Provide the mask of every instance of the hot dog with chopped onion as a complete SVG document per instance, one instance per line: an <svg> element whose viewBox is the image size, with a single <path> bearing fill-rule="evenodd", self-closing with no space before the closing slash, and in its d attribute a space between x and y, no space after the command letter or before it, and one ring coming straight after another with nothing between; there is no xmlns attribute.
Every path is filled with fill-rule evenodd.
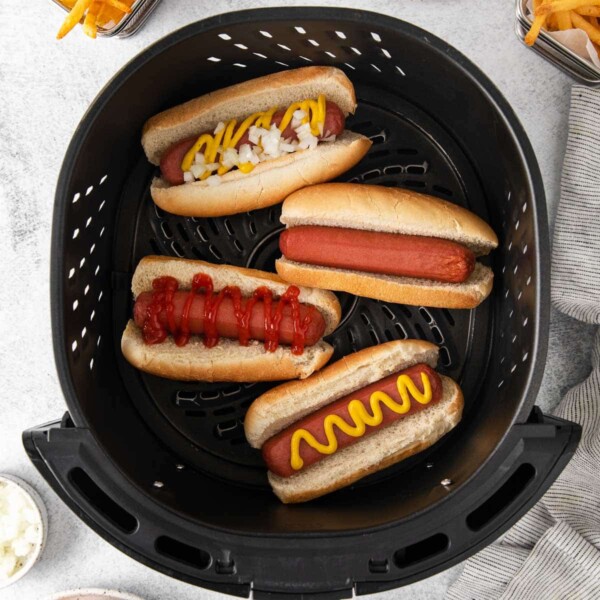
<svg viewBox="0 0 600 600"><path fill-rule="evenodd" d="M443 200L403 189L359 184L332 183L312 186L291 194L283 203L281 220L288 228L280 235L280 249L283 255L276 263L277 273L288 282L325 288L397 303L446 308L474 308L492 292L493 270L476 260L498 246L497 236L483 220L464 208Z"/></svg>
<svg viewBox="0 0 600 600"><path fill-rule="evenodd" d="M386 343L354 353L301 382L289 382L266 392L251 405L244 422L246 437L252 446L260 449L268 470L269 481L276 495L285 503L304 502L342 488L370 474L400 461L434 444L461 420L463 405L462 393L455 381L435 371L439 351L433 343L415 340L400 340Z"/></svg>
<svg viewBox="0 0 600 600"><path fill-rule="evenodd" d="M345 129L346 116L355 112L356 100L353 85L342 71L333 67L305 67L272 74L215 91L162 112L148 120L143 129L142 144L149 161L160 167L160 177L155 178L151 187L151 195L156 204L168 212L186 216L207 217L233 214L276 204L292 192L305 186L335 178L358 162L367 152L371 144L368 138Z"/></svg>
<svg viewBox="0 0 600 600"><path fill-rule="evenodd" d="M133 315L124 332L121 345L124 356L132 365L151 374L178 380L209 381L266 381L306 377L323 366L331 356L334 349L321 338L334 330L340 319L341 307L333 293L286 284L271 273L192 260L150 256L141 260L133 276L132 287L134 298Z"/></svg>

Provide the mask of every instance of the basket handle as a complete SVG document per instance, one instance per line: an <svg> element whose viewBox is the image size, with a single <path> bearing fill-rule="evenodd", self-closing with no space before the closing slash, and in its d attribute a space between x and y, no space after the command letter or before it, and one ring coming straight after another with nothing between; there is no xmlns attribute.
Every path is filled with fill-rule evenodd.
<svg viewBox="0 0 600 600"><path fill-rule="evenodd" d="M253 544L268 548L264 552L245 541L203 528L166 510L149 507L147 496L131 484L105 454L87 429L75 427L68 417L24 432L23 441L30 459L61 498L81 519L108 541L135 559L162 572L206 588L238 596L248 596L252 590L254 598L271 600L305 598L329 600L379 592L426 578L465 559L501 535L538 501L566 465L575 451L582 430L578 425L542 413L535 407L528 422L512 426L503 445L507 452L489 461L475 476L455 490L446 500L442 509L415 515L399 525L363 537L363 543L353 543L341 551L342 537L319 538L323 556L304 554L300 571L294 547L287 553L269 553L269 539L253 540ZM367 537L376 535L377 544L367 543ZM378 549L370 556L365 547ZM312 573L310 581L302 573Z"/></svg>

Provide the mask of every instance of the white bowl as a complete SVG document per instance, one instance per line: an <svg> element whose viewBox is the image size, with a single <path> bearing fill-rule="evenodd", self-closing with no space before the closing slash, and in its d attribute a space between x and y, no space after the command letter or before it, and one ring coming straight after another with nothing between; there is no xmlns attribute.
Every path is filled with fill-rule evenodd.
<svg viewBox="0 0 600 600"><path fill-rule="evenodd" d="M24 560L20 568L10 577L4 580L0 579L0 589L8 586L20 579L30 570L37 561L40 556L46 542L47 522L48 524L46 508L40 496L29 484L17 477L6 474L0 474L0 482L10 486L15 486L19 488L22 493L30 499L39 519L38 525L39 531L39 540L35 545L33 550Z"/></svg>
<svg viewBox="0 0 600 600"><path fill-rule="evenodd" d="M142 598L126 593L121 592L114 590L90 589L79 589L66 592L60 592L45 599L48 600L143 600Z"/></svg>

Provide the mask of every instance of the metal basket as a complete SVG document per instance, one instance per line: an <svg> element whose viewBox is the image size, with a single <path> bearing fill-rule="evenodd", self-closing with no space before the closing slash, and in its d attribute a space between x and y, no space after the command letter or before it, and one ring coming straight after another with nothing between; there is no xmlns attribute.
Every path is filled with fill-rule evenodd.
<svg viewBox="0 0 600 600"><path fill-rule="evenodd" d="M591 86L600 85L600 69L590 62L581 57L549 35L546 31L542 30L536 42L531 48L571 76ZM527 0L516 0L516 12L515 31L519 39L524 42L525 37L531 26L532 22L527 11Z"/></svg>
<svg viewBox="0 0 600 600"><path fill-rule="evenodd" d="M160 0L136 0L132 5L132 11L128 14L124 14L120 21L110 28L98 27L97 34L102 37L127 37L132 35L140 29L157 5ZM62 0L52 0L54 3L67 12L71 10L60 1Z"/></svg>
<svg viewBox="0 0 600 600"><path fill-rule="evenodd" d="M467 557L506 530L544 492L572 455L580 432L576 426L532 411L546 356L549 303L548 237L543 188L532 149L512 110L489 80L461 54L430 34L401 21L360 10L282 8L231 13L192 24L151 46L119 72L93 103L75 133L63 164L56 194L52 256L52 313L57 367L69 410L63 421L27 431L23 436L30 457L69 506L96 531L129 555L165 573L205 587L240 596L340 598L392 588L430 575ZM441 371L461 381L467 403L462 424L429 450L341 491L305 505L283 506L271 493L259 453L245 443L242 424L247 406L271 384L197 384L168 381L138 372L121 356L119 339L132 308L131 275L140 257L154 252L272 270L281 226L278 206L236 216L208 219L183 218L164 213L153 205L148 190L155 168L147 162L140 145L140 129L147 118L167 107L222 86L286 68L310 64L334 65L344 69L355 85L360 106L346 126L370 137L374 144L367 157L340 180L413 188L464 205L487 220L499 235L500 247L490 256L496 282L491 298L472 312L403 306L340 294L344 320L331 337L336 357L383 341L411 337L427 339L440 345Z"/></svg>

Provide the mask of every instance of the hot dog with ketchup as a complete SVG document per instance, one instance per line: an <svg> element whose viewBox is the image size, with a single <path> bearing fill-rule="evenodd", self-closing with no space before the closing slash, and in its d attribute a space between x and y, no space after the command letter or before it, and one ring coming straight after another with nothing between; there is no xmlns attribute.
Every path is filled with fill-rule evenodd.
<svg viewBox="0 0 600 600"><path fill-rule="evenodd" d="M151 195L156 204L168 212L186 216L207 217L233 214L276 204L292 192L305 186L335 178L358 162L367 152L372 143L365 137L345 129L346 116L356 109L356 100L353 85L342 71L333 67L305 67L272 74L215 91L162 112L148 120L143 129L142 144L149 161L160 167L160 177L155 178L151 187Z"/></svg>
<svg viewBox="0 0 600 600"><path fill-rule="evenodd" d="M455 426L462 416L463 398L460 388L453 380L434 371L438 355L438 347L428 342L412 340L390 342L352 354L303 381L284 384L260 396L251 406L245 418L246 437L253 447L260 448L274 492L285 503L306 501L344 487L369 474L380 470L432 445Z"/></svg>
<svg viewBox="0 0 600 600"><path fill-rule="evenodd" d="M321 339L332 332L339 323L341 308L333 293L285 284L276 275L256 270L213 264L201 261L150 256L141 260L133 276L132 287L134 298L133 315L124 332L121 345L124 356L135 367L152 374L178 380L211 381L264 381L306 377L323 366L329 359L334 349Z"/></svg>
<svg viewBox="0 0 600 600"><path fill-rule="evenodd" d="M493 271L476 259L498 246L497 236L484 221L466 209L440 199L403 189L366 185L334 183L314 186L292 193L283 203L281 220L288 228L280 235L280 249L283 255L276 263L276 270L282 278L292 283L316 286L397 303L447 308L474 308L492 292Z"/></svg>

